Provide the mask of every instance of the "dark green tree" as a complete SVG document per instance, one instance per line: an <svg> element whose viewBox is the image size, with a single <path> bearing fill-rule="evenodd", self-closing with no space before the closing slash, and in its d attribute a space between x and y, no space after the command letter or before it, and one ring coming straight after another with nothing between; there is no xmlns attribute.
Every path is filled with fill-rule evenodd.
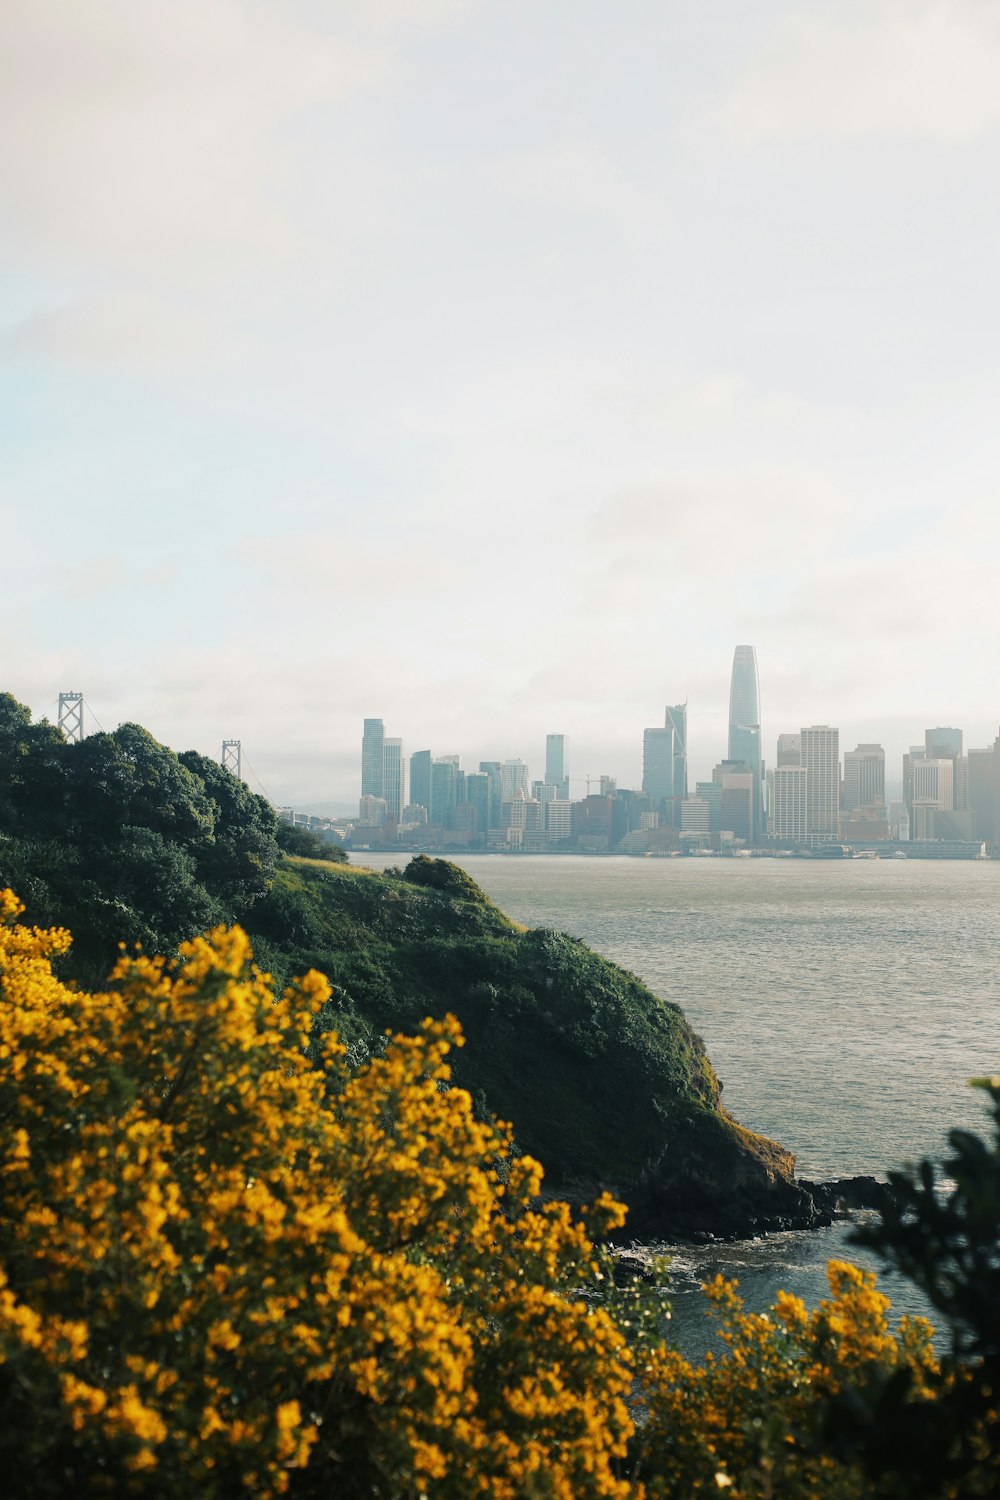
<svg viewBox="0 0 1000 1500"><path fill-rule="evenodd" d="M845 1398L833 1415L833 1440L860 1454L882 1494L959 1500L1000 1494L1000 1077L973 1080L988 1095L992 1120L992 1140L963 1129L949 1132L950 1155L939 1166L924 1158L915 1168L889 1173L889 1192L878 1222L855 1229L852 1242L875 1250L889 1267L919 1287L938 1314L937 1323L950 1335L950 1349L943 1358L931 1401L913 1401L906 1374L895 1376L882 1387Z"/></svg>

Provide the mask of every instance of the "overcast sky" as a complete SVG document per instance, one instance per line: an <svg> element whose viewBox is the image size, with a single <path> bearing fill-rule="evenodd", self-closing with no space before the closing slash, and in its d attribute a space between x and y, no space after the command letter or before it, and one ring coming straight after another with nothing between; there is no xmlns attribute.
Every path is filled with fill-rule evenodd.
<svg viewBox="0 0 1000 1500"><path fill-rule="evenodd" d="M267 793L303 808L358 796L362 717L379 715L410 751L523 758L541 775L546 731L569 735L573 777L606 772L639 784L642 730L687 698L692 777L707 775L725 748L729 672L735 643L757 646L767 761L778 732L821 721L841 726L841 747L879 738L895 758L931 724L960 725L973 746L992 742L1000 717L1000 390L997 289L1000 254L1000 8L993 0L682 0L6 0L0 22L0 537L5 625L1 687L53 717L59 689L81 689L102 726L138 720L171 745L215 754L237 736Z"/></svg>

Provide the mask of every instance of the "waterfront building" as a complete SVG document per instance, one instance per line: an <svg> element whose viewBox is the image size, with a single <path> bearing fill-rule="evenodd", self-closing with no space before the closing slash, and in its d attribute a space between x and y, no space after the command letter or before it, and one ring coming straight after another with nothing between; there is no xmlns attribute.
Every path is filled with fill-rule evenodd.
<svg viewBox="0 0 1000 1500"><path fill-rule="evenodd" d="M651 727L643 731L643 772L642 791L651 797L660 811L660 804L672 801L674 782L674 734L671 728Z"/></svg>
<svg viewBox="0 0 1000 1500"><path fill-rule="evenodd" d="M847 814L858 808L883 808L885 801L885 752L880 744L859 744L854 751L846 751L844 757L841 811Z"/></svg>
<svg viewBox="0 0 1000 1500"><path fill-rule="evenodd" d="M568 745L567 735L551 733L546 735L545 782L559 788L558 796L565 799L569 798L569 780L567 759Z"/></svg>
<svg viewBox="0 0 1000 1500"><path fill-rule="evenodd" d="M701 781L696 783L695 793L697 797L706 801L709 806L709 821L710 833L718 835L721 830L722 788L720 780L714 779L710 781Z"/></svg>
<svg viewBox="0 0 1000 1500"><path fill-rule="evenodd" d="M968 772L968 806L971 815L973 836L980 840L993 841L1000 837L1000 821L997 816L1000 788L1000 736L993 746L981 749L970 749L967 756Z"/></svg>
<svg viewBox="0 0 1000 1500"><path fill-rule="evenodd" d="M687 731L687 703L681 705L667 706L665 710L665 727L673 731L673 776L671 820L674 826L680 827L680 803L688 794Z"/></svg>
<svg viewBox="0 0 1000 1500"><path fill-rule="evenodd" d="M952 802L954 810L965 810L968 806L968 764L963 752L963 733L961 729L941 726L925 730L925 756L926 760L949 759L954 767Z"/></svg>
<svg viewBox="0 0 1000 1500"><path fill-rule="evenodd" d="M711 832L710 805L708 799L696 796L685 799L681 807L681 831L685 834L703 834L708 836Z"/></svg>
<svg viewBox="0 0 1000 1500"><path fill-rule="evenodd" d="M755 648L751 645L737 645L735 649L731 677L729 712L728 757L729 762L742 762L751 769L755 778L751 830L748 842L758 843L765 803L761 739L759 677Z"/></svg>
<svg viewBox="0 0 1000 1500"><path fill-rule="evenodd" d="M758 783L759 779L754 767L742 761L727 759L714 768L713 779L720 787L720 832L729 832L736 839L748 844L755 842L756 816L759 805Z"/></svg>
<svg viewBox="0 0 1000 1500"><path fill-rule="evenodd" d="M485 772L470 772L465 775L465 796L474 813L475 833L485 835L491 826L490 779Z"/></svg>
<svg viewBox="0 0 1000 1500"><path fill-rule="evenodd" d="M839 730L826 725L815 725L801 729L801 764L808 772L807 789L807 823L806 842L814 846L836 842L839 836L840 769L839 754Z"/></svg>
<svg viewBox="0 0 1000 1500"><path fill-rule="evenodd" d="M552 842L569 839L572 834L572 813L573 805L566 797L551 800L544 804L545 827Z"/></svg>
<svg viewBox="0 0 1000 1500"><path fill-rule="evenodd" d="M432 755L430 749L411 754L409 762L410 803L421 805L429 812L431 804L431 777Z"/></svg>
<svg viewBox="0 0 1000 1500"><path fill-rule="evenodd" d="M527 764L519 758L505 760L500 765L500 785L499 794L501 803L512 800L519 789L526 799L529 795L529 776Z"/></svg>
<svg viewBox="0 0 1000 1500"><path fill-rule="evenodd" d="M500 790L501 774L501 763L497 761L479 761L479 771L487 775L489 782L489 830L499 830L499 824L501 804Z"/></svg>
<svg viewBox="0 0 1000 1500"><path fill-rule="evenodd" d="M384 729L382 719L365 718L362 745L362 764L361 795L381 798L384 794Z"/></svg>
<svg viewBox="0 0 1000 1500"><path fill-rule="evenodd" d="M808 834L808 771L805 766L794 764L778 764L771 773L771 794L769 812L769 826L771 839L782 845L791 844L806 844Z"/></svg>
<svg viewBox="0 0 1000 1500"><path fill-rule="evenodd" d="M459 769L459 757L455 755L434 758L431 767L431 787L430 822L446 829L452 825L455 808L460 799L458 783Z"/></svg>
<svg viewBox="0 0 1000 1500"><path fill-rule="evenodd" d="M363 794L359 801L359 812L358 823L370 827L383 827L386 821L387 805L385 799Z"/></svg>
<svg viewBox="0 0 1000 1500"><path fill-rule="evenodd" d="M911 838L921 841L951 835L950 823L942 823L936 814L953 812L954 803L954 768L952 760L936 758L915 762L912 769Z"/></svg>
<svg viewBox="0 0 1000 1500"><path fill-rule="evenodd" d="M402 750L402 740L398 738L383 738L383 796L387 805L387 817L398 824L405 801L405 768Z"/></svg>

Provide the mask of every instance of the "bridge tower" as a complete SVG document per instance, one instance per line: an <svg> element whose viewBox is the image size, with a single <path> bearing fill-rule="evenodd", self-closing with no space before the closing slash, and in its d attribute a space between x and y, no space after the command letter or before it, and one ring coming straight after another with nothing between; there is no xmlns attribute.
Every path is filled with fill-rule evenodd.
<svg viewBox="0 0 1000 1500"><path fill-rule="evenodd" d="M83 715L83 692L60 692L58 702L58 728L69 742L80 742L84 738Z"/></svg>
<svg viewBox="0 0 1000 1500"><path fill-rule="evenodd" d="M223 740L222 749L221 764L224 770L230 771L237 779L242 780L242 766L241 743L239 739Z"/></svg>

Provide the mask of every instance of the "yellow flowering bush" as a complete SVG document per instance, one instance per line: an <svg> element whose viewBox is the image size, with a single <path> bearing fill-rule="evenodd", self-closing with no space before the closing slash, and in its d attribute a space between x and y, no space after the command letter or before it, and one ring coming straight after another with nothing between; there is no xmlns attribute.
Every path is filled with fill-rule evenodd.
<svg viewBox="0 0 1000 1500"><path fill-rule="evenodd" d="M888 1325L889 1299L876 1290L874 1274L832 1260L828 1267L831 1296L810 1313L800 1299L780 1291L770 1314L746 1313L735 1285L719 1276L703 1288L719 1326L724 1351L697 1366L661 1343L649 1352L643 1372L648 1418L639 1438L640 1466L649 1500L671 1497L792 1497L852 1500L894 1490L879 1491L849 1455L840 1456L825 1432L831 1404L846 1392L860 1402L897 1372L907 1372L911 1401L929 1400L937 1366L931 1349L931 1327L923 1318L902 1319L896 1336Z"/></svg>
<svg viewBox="0 0 1000 1500"><path fill-rule="evenodd" d="M415 1038L392 1037L383 1055L351 1074L331 1034L318 1065L303 1050L329 986L313 972L276 998L237 927L184 943L177 963L123 954L102 994L64 986L51 971L70 934L18 927L19 903L0 893L0 1468L6 1493L29 1496L252 1496L625 1497L634 1491L619 1474L630 1436L631 1358L615 1320L580 1295L596 1268L589 1237L622 1222L619 1206L602 1199L584 1228L563 1205L537 1206L541 1169L514 1153L507 1130L476 1121L467 1093L448 1086L447 1050L462 1041L454 1022L426 1023Z"/></svg>

